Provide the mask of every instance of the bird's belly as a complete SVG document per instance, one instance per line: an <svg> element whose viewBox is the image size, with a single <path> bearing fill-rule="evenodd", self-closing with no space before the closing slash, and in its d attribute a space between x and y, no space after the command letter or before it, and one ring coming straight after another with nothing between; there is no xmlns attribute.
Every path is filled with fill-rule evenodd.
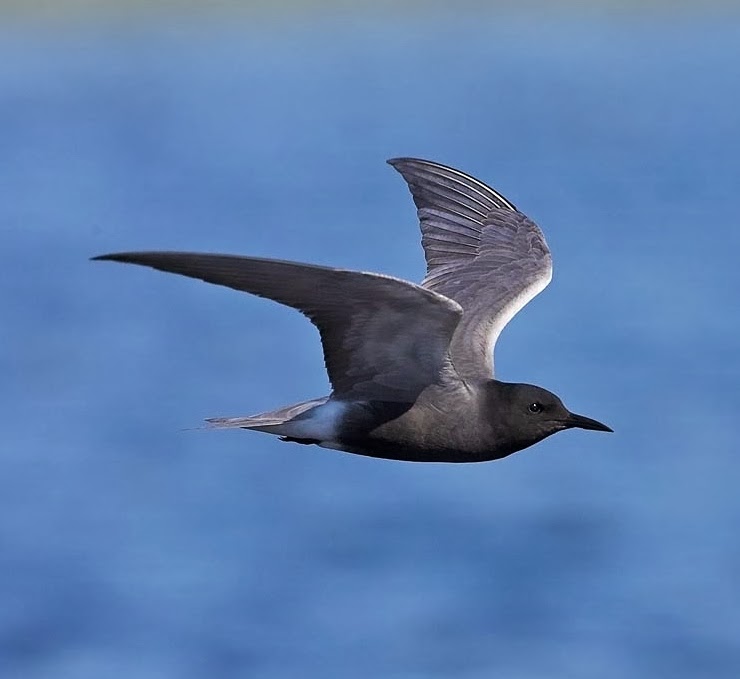
<svg viewBox="0 0 740 679"><path fill-rule="evenodd" d="M414 406L401 413L398 417L375 423L359 436L353 435L353 428L344 428L339 433L338 441L323 442L318 445L357 454L388 459L425 462L472 462L489 460L497 456L488 450L480 450L471 445L469 422L465 423L464 418L453 417L440 410Z"/></svg>
<svg viewBox="0 0 740 679"><path fill-rule="evenodd" d="M499 457L499 455L489 453L473 452L442 446L421 446L411 443L394 440L390 441L380 438L369 437L361 441L346 440L334 441L320 441L316 443L321 447L369 457L410 462L466 463L487 461Z"/></svg>

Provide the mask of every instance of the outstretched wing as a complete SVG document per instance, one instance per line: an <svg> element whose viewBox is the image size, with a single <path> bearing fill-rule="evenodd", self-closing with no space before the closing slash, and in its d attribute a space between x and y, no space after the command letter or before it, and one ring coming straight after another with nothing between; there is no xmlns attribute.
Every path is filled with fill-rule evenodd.
<svg viewBox="0 0 740 679"><path fill-rule="evenodd" d="M104 255L93 258L143 265L168 272L176 273L271 299L299 310L319 328L327 371L336 397L412 402L425 387L438 380L447 355L449 344L461 315L460 305L440 294L409 282L387 276L276 260L225 255L173 252L130 252Z"/></svg>
<svg viewBox="0 0 740 679"><path fill-rule="evenodd" d="M542 233L535 223L518 211L514 205L496 191L470 176L459 171L433 162L408 158L399 158L388 161L406 180L417 208L428 272L421 286L456 300L463 307L463 317L454 335L450 349L453 363L461 376L470 378L491 377L493 370L493 348L502 329L520 309L547 286L552 276L551 256Z"/></svg>

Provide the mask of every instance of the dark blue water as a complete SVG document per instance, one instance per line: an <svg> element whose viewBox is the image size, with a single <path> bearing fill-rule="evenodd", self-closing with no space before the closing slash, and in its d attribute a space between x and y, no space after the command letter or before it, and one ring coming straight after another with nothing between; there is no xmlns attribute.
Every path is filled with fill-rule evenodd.
<svg viewBox="0 0 740 679"><path fill-rule="evenodd" d="M0 676L26 679L192 677L592 678L740 676L740 502L738 188L740 172L740 42L733 18L498 16L407 15L250 22L246 16L96 24L56 31L8 24L0 42ZM543 226L555 258L554 282L503 332L496 359L500 379L540 383L562 395L568 407L613 425L616 435L569 431L499 463L463 466L399 464L282 443L264 434L183 431L210 416L248 414L328 392L316 330L293 311L231 291L141 269L88 262L88 256L127 248L204 249L302 260L421 278L423 262L412 204L401 179L382 161L397 154L429 157L460 167L493 184Z"/></svg>

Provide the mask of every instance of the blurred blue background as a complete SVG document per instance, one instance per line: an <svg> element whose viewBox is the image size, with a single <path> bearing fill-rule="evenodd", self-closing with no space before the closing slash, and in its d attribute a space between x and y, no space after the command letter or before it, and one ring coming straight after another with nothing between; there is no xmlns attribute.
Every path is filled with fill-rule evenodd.
<svg viewBox="0 0 740 679"><path fill-rule="evenodd" d="M5 3L0 34L0 422L0 676L22 679L260 677L524 678L739 677L740 655L738 248L740 15L730 6L511 6L459 4L450 8L285 5L282 11L235 5L208 12L161 4L151 11L28 15ZM404 182L383 161L398 154L428 157L464 169L496 187L543 226L555 259L554 282L505 329L496 353L499 378L541 384L561 394L569 408L612 424L615 435L568 431L500 462L457 466L389 462L294 445L258 433L182 431L209 416L246 415L328 392L316 330L293 311L218 287L137 268L87 262L91 255L125 249L190 249L259 255L380 271L419 281L424 271L415 213Z"/></svg>

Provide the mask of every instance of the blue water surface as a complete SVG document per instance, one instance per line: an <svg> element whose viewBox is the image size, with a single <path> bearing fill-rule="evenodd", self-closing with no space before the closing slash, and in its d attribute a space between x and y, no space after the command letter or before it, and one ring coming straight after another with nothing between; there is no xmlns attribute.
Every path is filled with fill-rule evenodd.
<svg viewBox="0 0 740 679"><path fill-rule="evenodd" d="M455 678L459 679L740 677L740 504L738 186L740 147L737 22L723 17L500 15L455 13L260 19L163 16L149 21L95 22L57 29L7 24L0 45L0 675L22 679L259 677ZM559 393L570 408L611 424L615 435L568 431L501 462L473 465L419 465L378 460L285 443L255 432L187 432L209 416L245 415L328 393L317 332L298 314L275 304L179 277L87 260L99 252L157 248L241 253L379 271L419 281L424 272L415 213L404 183L383 161L398 154L428 157L459 167L493 184L543 227L555 258L555 280L505 331L496 352L498 378L540 384Z"/></svg>

